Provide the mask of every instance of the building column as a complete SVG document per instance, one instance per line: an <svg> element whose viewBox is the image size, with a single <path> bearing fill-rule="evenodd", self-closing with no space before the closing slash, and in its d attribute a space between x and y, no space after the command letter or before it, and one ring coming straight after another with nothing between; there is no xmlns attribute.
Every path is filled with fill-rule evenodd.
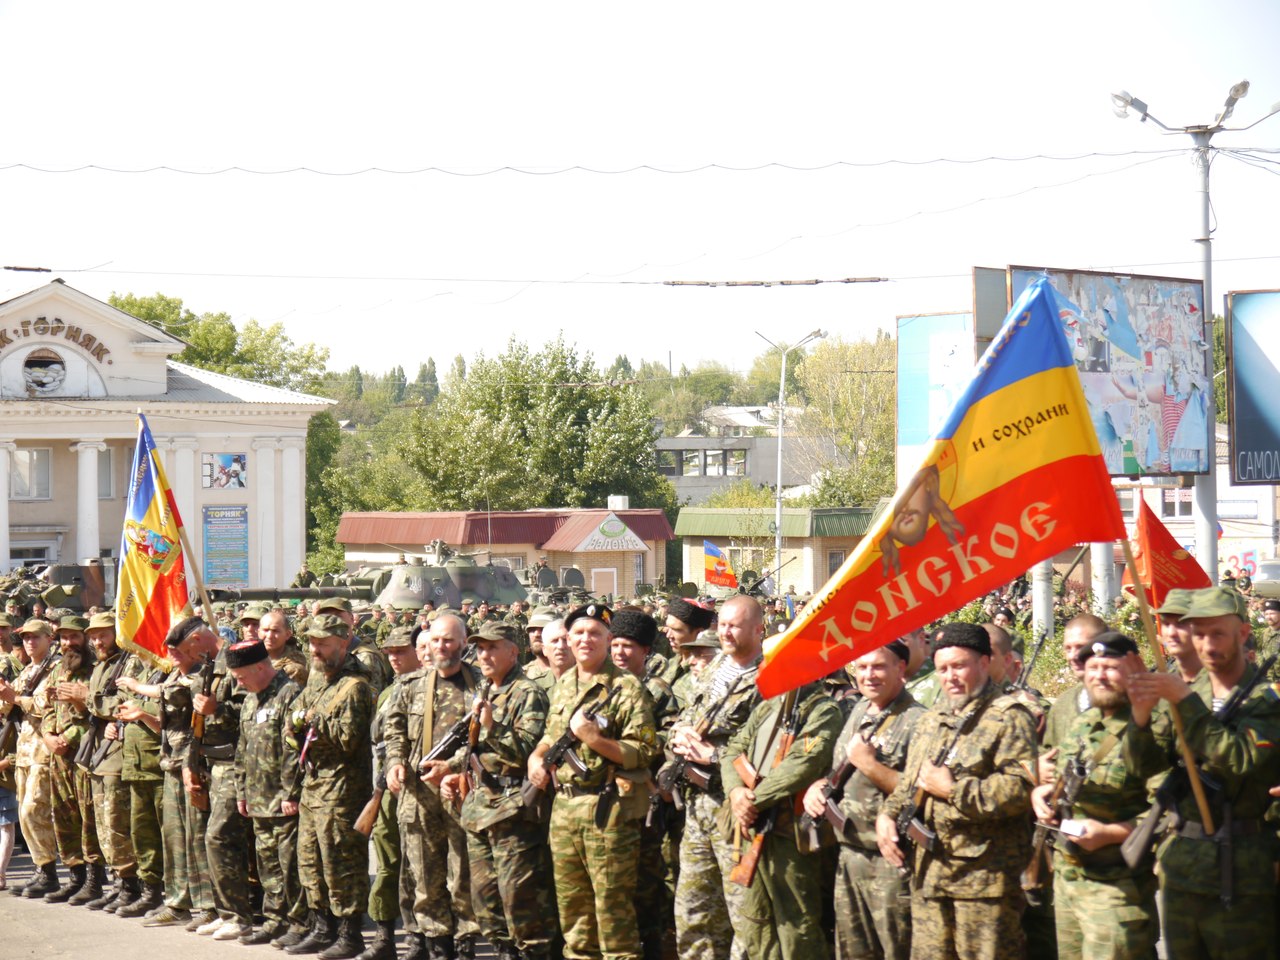
<svg viewBox="0 0 1280 960"><path fill-rule="evenodd" d="M305 519L306 480L304 466L305 437L285 437L280 441L282 449L280 487L282 492L281 537L281 575L278 585L285 585L299 569L305 557L306 540Z"/></svg>
<svg viewBox="0 0 1280 960"><path fill-rule="evenodd" d="M70 446L78 455L76 531L76 563L98 558L101 550L98 488L99 466L99 453L107 448L104 440L83 440Z"/></svg>
<svg viewBox="0 0 1280 960"><path fill-rule="evenodd" d="M16 450L16 443L9 441L0 441L0 573L7 573L11 567L10 560L11 545L10 532L10 480L12 465L12 455Z"/></svg>
<svg viewBox="0 0 1280 960"><path fill-rule="evenodd" d="M256 573L250 586L266 587L279 586L276 561L276 542L278 519L276 507L275 452L279 444L278 438L259 438L250 444L255 453L250 469L255 479L255 516L256 540L251 539L251 550L256 551L256 564L250 568Z"/></svg>
<svg viewBox="0 0 1280 960"><path fill-rule="evenodd" d="M166 474L192 550L198 556L191 558L191 562L200 564L198 552L202 550L202 525L195 513L195 498L197 479L195 455L199 445L195 437L178 437L170 439L166 457ZM203 577L202 563L199 568Z"/></svg>

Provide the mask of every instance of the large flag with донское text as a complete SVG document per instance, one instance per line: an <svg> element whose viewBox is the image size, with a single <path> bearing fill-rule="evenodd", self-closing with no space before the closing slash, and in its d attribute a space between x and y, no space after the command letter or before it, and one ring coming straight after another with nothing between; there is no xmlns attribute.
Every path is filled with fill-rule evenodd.
<svg viewBox="0 0 1280 960"><path fill-rule="evenodd" d="M704 539L704 577L707 584L725 587L737 588L739 584L735 573L729 560L720 549L710 541Z"/></svg>
<svg viewBox="0 0 1280 960"><path fill-rule="evenodd" d="M792 626L767 649L757 683L766 698L811 681L1017 577L1030 566L1077 543L1117 540L1127 535L1047 277L1027 286L979 363L975 374L935 437L920 468L900 489L843 566L800 612Z"/></svg>
<svg viewBox="0 0 1280 960"><path fill-rule="evenodd" d="M1160 608L1169 590L1176 588L1197 589L1213 586L1212 582L1198 562L1173 536L1136 491L1139 508L1133 545L1134 563L1140 581L1146 590L1148 601L1153 608ZM1126 566L1123 583L1126 589L1134 590L1133 581Z"/></svg>
<svg viewBox="0 0 1280 960"><path fill-rule="evenodd" d="M155 666L166 659L165 637L173 624L191 615L185 561L180 530L181 520L145 417L139 414L138 437L133 460L119 554L116 607L119 644Z"/></svg>

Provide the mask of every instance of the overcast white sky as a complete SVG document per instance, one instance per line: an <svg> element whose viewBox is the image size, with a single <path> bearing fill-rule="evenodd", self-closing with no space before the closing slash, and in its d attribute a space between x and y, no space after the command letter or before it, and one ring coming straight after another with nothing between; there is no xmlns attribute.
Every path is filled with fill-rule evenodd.
<svg viewBox="0 0 1280 960"><path fill-rule="evenodd" d="M1196 175L1188 155L1157 155L1191 142L1112 115L1108 93L1126 87L1168 125L1211 122L1235 80L1253 81L1232 123L1246 125L1280 101L1280 4L1258 0L962 4L771 3L1 3L0 264L45 266L90 295L165 292L202 311L283 323L294 340L330 346L332 367L405 368L410 377L429 355L444 369L455 354L500 350L512 334L537 344L559 332L608 363L617 354L689 364L714 358L744 370L763 345L752 331L792 342L817 326L849 339L893 328L895 315L968 309L972 265L1034 264L1198 277ZM1214 163L1215 311L1228 289L1280 288L1280 176L1222 155ZM653 281L840 278L891 277L889 284L757 289L669 288ZM1246 133L1218 135L1216 146L1280 148L1280 115ZM748 172L526 172L568 167L689 169L707 164L772 167ZM0 296L13 296L46 281L46 275L0 272ZM1099 158L955 164L927 160L1094 154ZM164 166L194 172L46 172L87 165L132 169ZM210 173L227 166L266 171L305 166L324 173ZM329 176L373 167L431 172Z"/></svg>

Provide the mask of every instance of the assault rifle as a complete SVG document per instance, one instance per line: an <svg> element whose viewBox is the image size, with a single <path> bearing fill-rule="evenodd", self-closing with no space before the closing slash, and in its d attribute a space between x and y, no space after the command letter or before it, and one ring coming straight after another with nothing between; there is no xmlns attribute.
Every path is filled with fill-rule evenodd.
<svg viewBox="0 0 1280 960"><path fill-rule="evenodd" d="M191 776L191 785L188 791L192 804L198 809L204 811L209 810L209 771L208 762L202 750L206 723L206 717L194 709L194 703L191 715L191 740L188 747L186 766ZM201 693L206 697L211 695L214 678L214 660L212 656L207 656L199 671L201 679Z"/></svg>
<svg viewBox="0 0 1280 960"><path fill-rule="evenodd" d="M8 743L11 736L16 737L17 730L25 717L24 712L15 700L3 725L0 729L0 751L7 752ZM28 683L24 685L23 695L34 694L51 669L60 659L51 648L41 665Z"/></svg>
<svg viewBox="0 0 1280 960"><path fill-rule="evenodd" d="M730 874L730 881L748 888L752 883L758 866L765 838L773 829L776 824L779 809L785 801L780 800L765 812L763 817L756 826L749 849L733 868ZM774 757L771 769L777 769L791 749L800 726L800 700L797 689L788 693L781 710L783 717L783 728ZM734 759L734 767L747 789L754 791L764 779L743 753Z"/></svg>
<svg viewBox="0 0 1280 960"><path fill-rule="evenodd" d="M911 803L904 807L897 818L896 825L899 838L898 844L906 861L912 846L919 846L929 853L935 849L937 841L936 832L926 825L921 817L927 793L923 786L918 786L913 796ZM964 716L958 725L952 738L943 747L932 761L935 766L945 766L948 757L966 730L977 711L971 707L969 713Z"/></svg>
<svg viewBox="0 0 1280 960"><path fill-rule="evenodd" d="M1063 774L1056 782L1047 802L1060 822L1069 818L1083 784L1090 772L1091 763L1085 759L1085 747L1082 743L1079 753L1069 761ZM1045 884L1041 877L1041 869L1045 865L1047 853L1046 846L1052 846L1052 828L1044 823L1037 822L1032 839L1032 857L1021 878L1021 886L1024 891L1040 890Z"/></svg>
<svg viewBox="0 0 1280 960"><path fill-rule="evenodd" d="M711 783L714 771L710 768L690 761L684 757L678 755L660 770L656 778L657 787L663 792L673 794L673 798L679 795L676 789L683 780L700 789L708 789ZM703 738L735 692L744 674L739 674L730 685L723 698L710 706L702 715L694 726L693 731L699 738Z"/></svg>
<svg viewBox="0 0 1280 960"><path fill-rule="evenodd" d="M1180 762L1170 772L1156 790L1152 807L1138 825L1121 844L1121 853L1127 865L1134 870L1140 869L1146 862L1156 839L1156 835L1166 814L1176 808L1191 787L1186 767ZM1257 669L1253 677L1248 682L1238 686L1232 694L1213 715L1216 721L1225 725L1233 719L1258 684L1265 681L1279 654L1272 654ZM1219 860L1224 881L1222 895L1224 902L1228 902L1232 897L1231 884L1231 823L1223 826ZM1208 791L1221 791L1221 785L1201 771L1199 775Z"/></svg>
<svg viewBox="0 0 1280 960"><path fill-rule="evenodd" d="M1042 630L1034 648L1031 657L1025 662L1017 682L1012 685L1014 689L1021 690L1028 689L1032 672L1044 648L1049 637L1049 631Z"/></svg>
<svg viewBox="0 0 1280 960"><path fill-rule="evenodd" d="M374 783L374 791L372 796L360 813L353 825L354 830L366 837L370 837L387 787L386 774L384 766L386 750L385 741L374 745L374 752L378 755L380 769Z"/></svg>
<svg viewBox="0 0 1280 960"><path fill-rule="evenodd" d="M109 724L116 724L118 734L123 731L123 725L120 721L91 716L90 729L82 739L74 759L74 763L90 772L104 759L110 748L112 742L103 736ZM122 650L117 653L119 661L109 675L103 689L103 694L108 697L115 696L118 691L117 683L129 658L128 654Z"/></svg>
<svg viewBox="0 0 1280 960"><path fill-rule="evenodd" d="M587 772L587 767L574 749L579 742L578 737L568 728L565 732L542 757L543 764L549 769L553 786L558 787L557 771L560 766L567 763L575 773L581 776ZM584 716L588 721L597 723L603 729L608 723L599 715L621 688L621 684L615 684L604 696L589 707L584 704L580 708ZM527 778L521 788L522 801L526 807L532 808L537 805L544 791ZM603 684L596 684L593 690L602 688Z"/></svg>
<svg viewBox="0 0 1280 960"><path fill-rule="evenodd" d="M487 700L490 694L491 686L490 681L485 681L478 692L469 717L469 721L462 773L458 785L458 803L464 801L474 784L473 780L472 767L475 757L475 749L477 745L481 727L477 706L482 702Z"/></svg>
<svg viewBox="0 0 1280 960"><path fill-rule="evenodd" d="M838 839L848 839L851 825L848 815L840 808L839 800L848 781L857 768L845 757L836 768L820 790L824 799L824 808L822 816L832 827ZM821 844L818 829L819 820L806 813L801 817L801 828L806 831L811 849L815 849Z"/></svg>

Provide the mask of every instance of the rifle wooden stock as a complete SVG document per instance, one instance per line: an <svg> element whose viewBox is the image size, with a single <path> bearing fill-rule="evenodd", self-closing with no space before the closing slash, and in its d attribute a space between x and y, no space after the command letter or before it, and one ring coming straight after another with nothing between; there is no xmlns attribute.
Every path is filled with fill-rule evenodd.
<svg viewBox="0 0 1280 960"><path fill-rule="evenodd" d="M385 792L383 788L375 788L373 795L362 810L353 825L354 830L366 837L370 837Z"/></svg>
<svg viewBox="0 0 1280 960"><path fill-rule="evenodd" d="M1042 824L1037 824L1035 830L1032 843L1032 853L1031 860L1021 875L1021 887L1025 891L1042 889L1041 869L1046 859L1045 847L1049 836L1049 830ZM1056 810L1062 798L1066 783L1065 778L1059 777L1049 798L1050 808Z"/></svg>
<svg viewBox="0 0 1280 960"><path fill-rule="evenodd" d="M753 835L750 847L730 873L730 881L748 888L753 881L757 869L765 838L775 825L781 800L779 803L769 809ZM754 790L762 779L745 755L741 755L734 760L734 767L748 789ZM773 767L776 768L786 756L794 742L796 732L789 728L779 739L777 751L774 756Z"/></svg>

